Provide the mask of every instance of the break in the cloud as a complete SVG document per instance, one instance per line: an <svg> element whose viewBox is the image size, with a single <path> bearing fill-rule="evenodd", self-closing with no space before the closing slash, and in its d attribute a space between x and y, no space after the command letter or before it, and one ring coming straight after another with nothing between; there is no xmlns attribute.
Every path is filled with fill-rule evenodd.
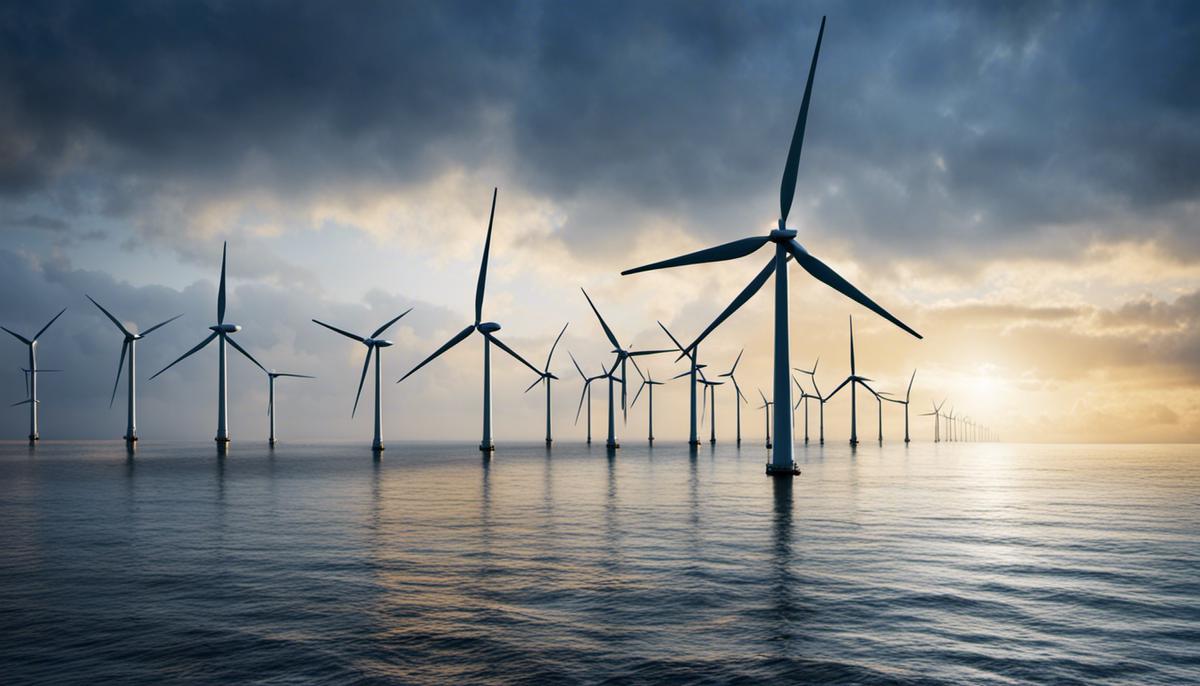
<svg viewBox="0 0 1200 686"><path fill-rule="evenodd" d="M353 352L308 330L308 317L333 311L366 328L401 305L418 304L388 367L399 371L462 324L491 184L502 186L491 306L514 338L542 351L555 321L573 320L567 342L582 352L596 333L575 287L587 285L640 344L660 344L656 317L694 334L750 277L753 267L729 265L622 280L614 272L643 260L757 232L775 218L778 177L820 15L829 15L793 217L805 243L929 336L918 346L862 318L864 351L897 383L918 365L923 394L963 396L1014 436L1045 439L1193 439L1200 435L1195 289L1200 270L1200 91L1191 84L1200 65L1200 13L1189 3L457 3L44 3L0 8L0 217L6 272L2 321L29 327L91 287L142 323L181 309L195 314L146 351L185 349L211 305L215 244L231 237L250 344L278 366L346 363L334 380L303 396L297 416L319 418L324 404L348 405L340 380L357 374ZM102 321L64 320L74 373L45 383L79 404L67 414L76 435L104 435L89 409L107 392ZM477 395L474 358L465 353L420 387L431 400L395 423L400 434L435 436L454 425L437 419ZM840 323L851 306L821 288L797 285L797 354L845 355ZM713 340L714 356L748 348L747 372L766 378L765 296L737 318L743 332ZM517 435L536 436L536 403L513 403ZM332 422L330 436L358 435L354 427Z"/></svg>

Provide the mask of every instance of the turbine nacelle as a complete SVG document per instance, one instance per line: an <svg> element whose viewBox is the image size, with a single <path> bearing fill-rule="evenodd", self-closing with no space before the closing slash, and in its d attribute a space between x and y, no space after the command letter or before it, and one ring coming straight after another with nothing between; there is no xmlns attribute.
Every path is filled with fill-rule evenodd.
<svg viewBox="0 0 1200 686"><path fill-rule="evenodd" d="M227 334L232 333L236 333L243 328L239 325L228 323L221 323L207 327L211 330L218 333L223 333Z"/></svg>
<svg viewBox="0 0 1200 686"><path fill-rule="evenodd" d="M395 344L391 341L386 339L366 338L362 342L369 347L376 347L383 348L390 347Z"/></svg>
<svg viewBox="0 0 1200 686"><path fill-rule="evenodd" d="M501 329L501 325L495 322L483 322L475 326L480 333L486 334L493 333Z"/></svg>
<svg viewBox="0 0 1200 686"><path fill-rule="evenodd" d="M785 243L793 239L798 235L797 231L785 228L781 219L779 223L779 228L771 231L769 235L770 240L777 243L781 242Z"/></svg>

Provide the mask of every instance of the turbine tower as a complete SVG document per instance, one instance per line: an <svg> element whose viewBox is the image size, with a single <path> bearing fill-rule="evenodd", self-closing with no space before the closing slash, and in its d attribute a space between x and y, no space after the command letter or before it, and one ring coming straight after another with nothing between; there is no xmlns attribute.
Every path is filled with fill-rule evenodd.
<svg viewBox="0 0 1200 686"><path fill-rule="evenodd" d="M124 337L121 349L117 373L110 401L110 408L112 407L119 384L127 353L128 353L127 388L127 427L124 439L128 442L134 442L138 440L136 433L136 346L137 342L154 331L179 318L182 314L178 315L153 326L141 333L133 333L118 319L89 295L84 295L120 330Z"/></svg>
<svg viewBox="0 0 1200 686"><path fill-rule="evenodd" d="M0 327L28 347L28 398L12 405L30 404L30 419L28 440L32 442L40 440L38 428L38 406L40 402L37 396L37 389L38 375L43 372L37 368L37 359L36 354L37 344L42 334L68 309L64 308L56 315L31 338L27 338L5 327Z"/></svg>
<svg viewBox="0 0 1200 686"><path fill-rule="evenodd" d="M584 289L580 288L596 316L606 337L613 347L612 351L616 357L613 365L606 373L609 383L610 402L609 406L607 448L620 448L615 437L615 409L613 401L612 386L616 369L620 367L621 399L622 412L627 414L626 399L626 384L627 362L632 362L636 370L640 373L635 357L671 352L668 350L649 350L633 351L622 346Z"/></svg>
<svg viewBox="0 0 1200 686"><path fill-rule="evenodd" d="M215 339L218 340L218 405L216 442L223 447L230 442L228 427L227 394L226 343L242 354L263 372L268 371L254 357L232 339L229 335L241 330L241 326L225 322L226 298L226 269L227 241L223 246L222 262L217 303L217 323L209 327L212 333L193 348L149 378L152 380L184 359L199 351Z"/></svg>
<svg viewBox="0 0 1200 686"><path fill-rule="evenodd" d="M273 447L276 443L275 387L276 378L285 377L312 379L316 377L312 376L292 373L284 373L272 371L268 371L269 389L268 414L269 418L269 445Z"/></svg>
<svg viewBox="0 0 1200 686"><path fill-rule="evenodd" d="M525 391L527 393L531 390L539 383L544 383L546 392L546 434L545 441L548 446L552 444L551 388L551 382L560 378L550 372L550 365L553 354L558 343L562 337L569 323L569 321L562 329L553 343L546 361L545 369L541 373L538 379L533 382Z"/></svg>
<svg viewBox="0 0 1200 686"><path fill-rule="evenodd" d="M765 236L746 238L678 257L627 270L622 274L629 274L655 269L741 258L751 254L769 243L774 243L774 255L751 282L699 337L687 349L692 349L763 287L771 275L775 274L774 401L776 408L791 408L789 368L788 283L788 259L792 258L814 277L866 307L916 337L921 336L885 310L813 255L795 239L797 232L787 228L786 223L794 197L799 163L815 73L825 22L823 17L795 129L785 165L780 191L780 215L777 228ZM771 461L766 470L768 474L790 476L799 473L793 454L792 433L789 412L776 412L774 417L776 439Z"/></svg>
<svg viewBox="0 0 1200 686"><path fill-rule="evenodd" d="M765 427L765 446L768 450L772 449L771 432L771 408L774 403L766 398L761 389L757 389L764 403L757 409L764 409Z"/></svg>
<svg viewBox="0 0 1200 686"><path fill-rule="evenodd" d="M898 404L903 405L904 409L905 429L905 436L904 441L906 444L910 442L909 421L909 411L911 391L916 371L914 368L907 388L904 400L888 397L884 400ZM885 393L881 395L891 395Z"/></svg>
<svg viewBox="0 0 1200 686"><path fill-rule="evenodd" d="M402 382L424 366L468 337L475 331L483 337L483 398L481 451L489 453L495 450L492 429L491 374L491 346L495 345L540 376L542 372L493 335L502 328L499 323L482 321L486 280L494 216L498 189L494 189L487 231L477 283L475 301L475 322L468 325L403 376L396 383Z"/></svg>
<svg viewBox="0 0 1200 686"><path fill-rule="evenodd" d="M816 393L816 396L809 396L818 400L819 408L819 444L824 445L824 406L827 398L822 396L815 378L815 373L819 365L819 356L815 361L812 370L807 370L800 368L795 368L795 370L800 372L809 376Z"/></svg>
<svg viewBox="0 0 1200 686"><path fill-rule="evenodd" d="M568 353L573 363L584 383L574 423L578 424L578 419L586 397L588 411L587 420L587 444L591 445L592 439L592 423L591 400L591 393L590 386L593 381L606 378L606 373L591 377L588 377L570 352Z"/></svg>
<svg viewBox="0 0 1200 686"><path fill-rule="evenodd" d="M390 326L410 312L412 307L379 327L369 336L363 337L315 319L311 321L334 332L363 344L366 348L366 352L351 417L355 416L364 383L373 358L374 358L374 431L372 446L374 452L385 450L382 438L381 350L394 345L392 341L380 338Z"/></svg>
<svg viewBox="0 0 1200 686"><path fill-rule="evenodd" d="M631 404L631 406L636 404L637 399L639 398L643 388L648 388L648 442L652 445L654 440L653 427L653 387L657 385L663 385L663 382L653 380L652 374L648 368L644 377L639 369L635 367L642 379L642 383L639 387Z"/></svg>
<svg viewBox="0 0 1200 686"><path fill-rule="evenodd" d="M672 341L680 352L689 358L689 370L674 377L673 380L685 376L689 376L689 446L699 446L697 414L698 409L697 398L697 392L698 374L701 378L703 374L700 370L707 366L698 363L698 346L688 353L684 347L659 320L659 325Z"/></svg>
<svg viewBox="0 0 1200 686"><path fill-rule="evenodd" d="M704 387L706 394L703 402L707 405L709 395L712 399L711 405L710 430L710 444L716 445L715 428L716 413L715 396L716 387L725 383L718 381L711 381L703 377L700 382ZM702 408L702 417L704 412Z"/></svg>
<svg viewBox="0 0 1200 686"><path fill-rule="evenodd" d="M874 395L876 392L867 384L872 380L856 374L855 354L852 317L850 317L850 375L825 398L830 399L849 383L851 396L851 433L849 441L851 445L857 445L859 441L857 435L857 417L856 386L861 385Z"/></svg>
<svg viewBox="0 0 1200 686"><path fill-rule="evenodd" d="M748 402L741 391L736 379L735 374L736 369L744 351L744 347L739 353L734 363L729 372L720 375L720 377L726 377L730 379L735 390L736 426L736 442L738 446L741 442L740 415L740 404Z"/></svg>

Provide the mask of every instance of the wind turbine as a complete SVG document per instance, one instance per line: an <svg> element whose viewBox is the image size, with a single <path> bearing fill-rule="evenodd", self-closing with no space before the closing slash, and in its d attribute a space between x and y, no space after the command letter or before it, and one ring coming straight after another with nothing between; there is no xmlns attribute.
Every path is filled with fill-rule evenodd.
<svg viewBox="0 0 1200 686"><path fill-rule="evenodd" d="M761 389L757 389L764 403L757 409L764 409L765 427L765 445L768 450L772 449L770 411L771 407L774 403L772 401L768 401Z"/></svg>
<svg viewBox="0 0 1200 686"><path fill-rule="evenodd" d="M291 373L284 373L272 371L266 371L269 382L269 400L268 405L269 427L269 445L273 447L276 443L275 420L275 382L277 378L284 377L311 379L315 378L314 376Z"/></svg>
<svg viewBox="0 0 1200 686"><path fill-rule="evenodd" d="M850 321L850 375L826 397L827 400L833 398L845 385L850 384L851 402L851 429L850 444L855 446L859 442L857 437L856 386L861 385L874 395L876 392L867 384L872 380L858 375L856 370L852 315Z"/></svg>
<svg viewBox="0 0 1200 686"><path fill-rule="evenodd" d="M354 404L352 410L352 419L356 414L357 407L369 368L374 356L374 431L372 450L377 452L385 449L382 439L381 357L381 349L394 345L392 341L380 338L389 327L413 310L410 308L379 327L369 337L363 337L315 319L311 321L334 332L363 344L366 348L366 353Z"/></svg>
<svg viewBox="0 0 1200 686"><path fill-rule="evenodd" d="M268 371L254 357L232 339L229 335L241 330L242 326L225 322L226 298L226 269L227 241L223 246L222 262L217 304L217 323L208 327L213 332L198 344L171 363L151 376L152 380L183 360L202 349L214 340L218 340L218 405L216 442L222 446L230 442L228 429L226 343L242 354L263 372Z"/></svg>
<svg viewBox="0 0 1200 686"><path fill-rule="evenodd" d="M720 375L720 377L728 377L732 383L735 390L736 426L736 441L739 446L741 442L740 419L740 404L748 402L741 391L736 379L735 374L736 368L744 352L744 348L738 355L730 370L726 373Z"/></svg>
<svg viewBox="0 0 1200 686"><path fill-rule="evenodd" d="M903 405L904 409L905 427L905 436L904 441L906 444L910 442L909 423L909 411L911 390L915 376L916 370L914 369L907 388L904 400L901 400L889 397L884 399L890 402ZM891 395L885 393L881 395Z"/></svg>
<svg viewBox="0 0 1200 686"><path fill-rule="evenodd" d="M935 422L934 429L934 442L942 442L941 419L941 409L945 402L945 398L942 404L936 404L931 401L931 405L932 411L929 413L923 413L918 416L932 416Z"/></svg>
<svg viewBox="0 0 1200 686"><path fill-rule="evenodd" d="M819 408L819 443L824 445L824 406L827 399L822 396L815 378L815 373L819 365L819 356L815 361L812 370L806 370L798 367L794 369L809 376L816 393L816 396L809 396L818 400ZM806 442L807 440L807 431L806 433Z"/></svg>
<svg viewBox="0 0 1200 686"><path fill-rule="evenodd" d="M785 226L794 197L799 163L815 73L825 22L823 17L814 51L803 98L784 169L780 190L780 215L777 228L765 236L746 238L674 258L627 270L622 274L629 274L655 269L735 259L750 255L769 243L774 243L775 254L752 281L687 349L692 349L755 294L774 273L775 289L774 402L777 408L791 408L789 368L788 283L788 259L792 258L814 277L866 307L916 337L921 336L885 310L847 281L795 240L797 232ZM799 472L794 460L789 412L775 412L776 445L766 473L790 476Z"/></svg>
<svg viewBox="0 0 1200 686"><path fill-rule="evenodd" d="M478 332L483 338L484 365L483 374L483 399L482 436L479 449L488 454L495 450L492 431L491 374L491 345L495 345L540 376L542 372L493 335L502 328L499 323L482 321L486 280L494 216L498 189L494 189L485 243L477 283L475 301L475 320L399 379L397 384L403 381L427 364L468 337L474 332Z"/></svg>
<svg viewBox="0 0 1200 686"><path fill-rule="evenodd" d="M668 350L649 350L633 351L622 346L584 289L580 288L595 314L602 328L605 335L613 347L612 351L616 356L613 367L607 370L607 375L609 382L610 395L607 447L615 449L619 447L615 437L615 410L612 395L613 374L620 366L621 400L622 409L627 417L626 396L626 384L627 362L631 361L639 373L635 357L671 352Z"/></svg>
<svg viewBox="0 0 1200 686"><path fill-rule="evenodd" d="M545 441L548 446L552 444L551 415L551 381L560 379L549 371L551 360L556 347L570 322L567 322L562 329L553 344L548 355L544 371L541 372L539 378L532 383L525 391L527 393L531 390L539 383L545 382L546 398L546 436Z"/></svg>
<svg viewBox="0 0 1200 686"><path fill-rule="evenodd" d="M28 438L31 442L40 440L38 429L38 414L37 409L40 402L37 397L37 381L40 371L37 367L36 349L39 338L68 308L64 308L56 315L31 338L27 338L5 327L0 327L27 346L28 352L29 365L27 374L29 379L28 386L29 390L27 399L13 404L15 406L28 403L30 407L30 432Z"/></svg>
<svg viewBox="0 0 1200 686"><path fill-rule="evenodd" d="M129 359L127 378L127 427L124 439L128 442L134 442L138 440L136 433L136 347L137 342L154 331L182 316L178 315L153 326L141 333L133 333L118 319L89 295L84 295L120 330L124 337L121 349L117 373L110 401L110 408L112 407L119 384L127 353Z"/></svg>
<svg viewBox="0 0 1200 686"><path fill-rule="evenodd" d="M800 393L800 397L793 407L793 411L799 408L800 404L804 403L804 440L806 444L809 442L809 410L808 403L809 399L813 399L822 400L820 396L809 394L800 382L793 375L792 379ZM803 372L805 370L797 370Z"/></svg>
<svg viewBox="0 0 1200 686"><path fill-rule="evenodd" d="M583 380L584 384L576 414L575 423L577 424L580 412L582 410L585 398L586 397L588 411L587 420L587 443L591 445L592 439L592 427L591 396L590 385L593 381L606 378L606 372L597 376L589 377L585 374L571 353L568 352L575 367Z"/></svg>
<svg viewBox="0 0 1200 686"><path fill-rule="evenodd" d="M955 408L952 406L951 410L948 416L946 417L948 421L949 441L954 443L956 439L955 422Z"/></svg>
<svg viewBox="0 0 1200 686"><path fill-rule="evenodd" d="M717 386L722 385L724 382L710 380L703 378L699 382L704 385L704 389L707 393L704 402L708 405L708 396L712 397L711 406L710 431L710 443L715 445L716 441L715 432L715 415L716 411L715 398L715 391Z"/></svg>
<svg viewBox="0 0 1200 686"><path fill-rule="evenodd" d="M644 377L640 370L635 367L642 379L642 383L639 387L631 404L635 405L643 389L648 387L648 442L652 445L654 440L653 429L653 387L657 385L663 385L663 382L653 380L652 374L648 368Z"/></svg>
<svg viewBox="0 0 1200 686"><path fill-rule="evenodd" d="M889 394L891 393L882 391L876 392L868 386L867 387L872 393L877 401L877 420L878 436L877 440L881 446L883 441L882 422L882 403Z"/></svg>
<svg viewBox="0 0 1200 686"><path fill-rule="evenodd" d="M659 320L659 325L672 341L680 352L689 358L689 370L676 376L672 380L685 376L689 376L689 446L699 446L697 415L698 409L696 391L698 381L697 376L704 377L701 371L706 365L698 364L698 348L694 348L689 355L684 347Z"/></svg>

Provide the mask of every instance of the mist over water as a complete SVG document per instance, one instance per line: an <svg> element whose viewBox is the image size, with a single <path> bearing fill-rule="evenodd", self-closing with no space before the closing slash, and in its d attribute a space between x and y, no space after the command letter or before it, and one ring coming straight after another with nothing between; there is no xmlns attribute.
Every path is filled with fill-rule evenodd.
<svg viewBox="0 0 1200 686"><path fill-rule="evenodd" d="M689 451L676 443L654 447L629 438L612 460L601 445L502 445L489 463L471 445L391 444L379 462L362 446L234 443L228 457L218 460L212 443L142 445L131 460L120 442L0 444L0 677L5 683L370 682L520 683L820 681L910 683L1177 683L1200 680L1200 461L1193 446L1042 446L974 444L797 447L803 474L790 483L763 475L766 452L758 441Z"/></svg>

